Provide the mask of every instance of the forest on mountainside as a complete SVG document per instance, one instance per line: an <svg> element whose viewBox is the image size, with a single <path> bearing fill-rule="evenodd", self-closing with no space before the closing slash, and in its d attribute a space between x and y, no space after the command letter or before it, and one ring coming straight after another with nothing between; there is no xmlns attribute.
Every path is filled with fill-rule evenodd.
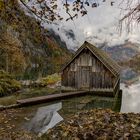
<svg viewBox="0 0 140 140"><path fill-rule="evenodd" d="M2 69L7 72L11 74L16 74L17 77L21 79L22 78L28 79L33 78L38 78L44 75L50 74L52 73L59 72L60 68L65 61L67 61L71 55L71 54L67 48L65 42L61 40L59 36L55 34L53 30L47 30L40 26L39 21L38 21L34 18L28 15L26 15L23 9L19 4L17 0L13 0L15 1L7 1L6 5L2 0L0 3L0 61L0 69Z"/></svg>

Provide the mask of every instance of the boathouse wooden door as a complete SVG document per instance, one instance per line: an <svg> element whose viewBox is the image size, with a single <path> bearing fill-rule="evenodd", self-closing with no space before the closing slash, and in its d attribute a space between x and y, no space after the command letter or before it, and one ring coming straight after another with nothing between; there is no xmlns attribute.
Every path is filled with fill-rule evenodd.
<svg viewBox="0 0 140 140"><path fill-rule="evenodd" d="M90 86L90 67L84 66L82 68L81 66L81 70L80 81L80 85L81 83L80 87L83 88L89 88Z"/></svg>

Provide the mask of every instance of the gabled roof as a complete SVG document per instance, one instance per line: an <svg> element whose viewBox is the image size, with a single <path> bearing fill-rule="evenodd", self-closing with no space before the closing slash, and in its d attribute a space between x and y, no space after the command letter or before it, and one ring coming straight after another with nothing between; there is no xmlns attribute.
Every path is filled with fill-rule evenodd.
<svg viewBox="0 0 140 140"><path fill-rule="evenodd" d="M86 41L85 41L83 45L78 49L73 57L62 69L62 71L70 64L71 64L74 59L81 53L84 48L88 48L91 52L91 53L97 57L99 61L100 60L115 76L118 76L120 73L120 66L112 59L108 56L105 52L98 48Z"/></svg>

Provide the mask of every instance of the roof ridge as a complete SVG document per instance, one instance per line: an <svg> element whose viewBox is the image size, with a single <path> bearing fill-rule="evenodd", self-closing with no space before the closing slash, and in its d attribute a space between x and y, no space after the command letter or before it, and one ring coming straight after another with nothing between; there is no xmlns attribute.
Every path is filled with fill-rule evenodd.
<svg viewBox="0 0 140 140"><path fill-rule="evenodd" d="M105 66L115 75L119 75L120 71L120 67L114 60L110 58L108 54L102 50L98 48L94 45L86 41L82 44L82 45L76 52L74 56L72 58L62 69L63 70L79 55L82 50L86 47L93 53L94 53L95 56L103 63L104 63Z"/></svg>
<svg viewBox="0 0 140 140"><path fill-rule="evenodd" d="M94 53L98 54L101 58L102 60L103 58L104 63L105 63L111 67L116 74L119 74L120 70L120 66L112 59L111 59L107 53L100 49L96 47L92 44L86 41L85 43L89 46L87 47L90 47L93 52L94 50Z"/></svg>

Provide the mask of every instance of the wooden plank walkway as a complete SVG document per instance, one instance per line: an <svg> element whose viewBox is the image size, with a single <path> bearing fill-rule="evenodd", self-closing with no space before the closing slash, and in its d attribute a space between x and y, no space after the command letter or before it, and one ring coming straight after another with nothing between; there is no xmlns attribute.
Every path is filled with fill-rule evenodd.
<svg viewBox="0 0 140 140"><path fill-rule="evenodd" d="M106 96L110 97L114 97L113 90L114 89L93 89L95 90L91 90L77 91L69 92L54 94L44 96L36 97L25 99L17 100L17 104L21 106L24 106L34 104L39 104L49 102L55 100L61 99L68 98L76 96L91 95Z"/></svg>
<svg viewBox="0 0 140 140"><path fill-rule="evenodd" d="M37 97L25 99L17 100L17 104L20 104L22 106L31 105L32 104L36 104L48 102L54 100L61 99L69 97L80 96L88 94L88 91L78 91L74 92L64 93L54 94L43 96Z"/></svg>

